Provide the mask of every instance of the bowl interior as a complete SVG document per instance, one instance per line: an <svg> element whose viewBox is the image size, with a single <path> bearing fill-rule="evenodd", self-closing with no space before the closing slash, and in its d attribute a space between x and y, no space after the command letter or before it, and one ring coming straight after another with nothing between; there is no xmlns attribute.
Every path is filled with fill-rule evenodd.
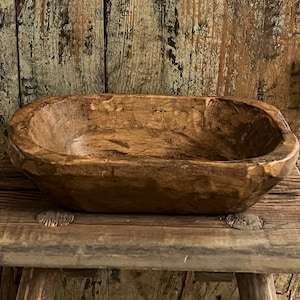
<svg viewBox="0 0 300 300"><path fill-rule="evenodd" d="M146 157L186 159L190 158L210 161L215 160L220 161L237 160L262 156L273 150L282 140L282 134L280 129L268 114L261 109L243 102L214 98L210 99L204 98L145 98L133 95L113 96L94 96L76 96L63 98L59 101L50 101L35 111L29 125L29 134L36 144L50 151L83 157L113 158L132 157Z"/></svg>

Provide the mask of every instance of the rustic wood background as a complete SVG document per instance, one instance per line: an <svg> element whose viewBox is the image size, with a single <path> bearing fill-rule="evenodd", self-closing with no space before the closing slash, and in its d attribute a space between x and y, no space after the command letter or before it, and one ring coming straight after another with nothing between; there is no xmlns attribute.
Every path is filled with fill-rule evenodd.
<svg viewBox="0 0 300 300"><path fill-rule="evenodd" d="M300 137L300 1L294 0L134 0L0 0L0 143L3 147L8 122L17 108L45 95L110 92L194 95L233 95L258 99L275 105L280 109L296 134ZM239 299L234 282L224 283L199 283L197 273L151 271L103 270L95 277L66 276L63 283L67 287L58 291L58 299L100 299L107 285L111 285L109 299ZM300 299L294 274L277 277L277 289L280 299ZM3 268L2 273L2 294L9 278L12 287L17 278L17 270Z"/></svg>

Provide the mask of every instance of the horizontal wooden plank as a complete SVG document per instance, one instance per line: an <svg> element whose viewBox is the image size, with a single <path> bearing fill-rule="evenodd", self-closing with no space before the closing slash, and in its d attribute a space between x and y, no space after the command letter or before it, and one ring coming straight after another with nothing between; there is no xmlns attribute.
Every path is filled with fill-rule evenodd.
<svg viewBox="0 0 300 300"><path fill-rule="evenodd" d="M13 168L5 156L0 165L0 264L10 266L76 268L108 268L112 267L161 269L172 270L199 270L207 272L300 272L299 262L300 256L300 177L295 171L252 208L248 212L260 216L265 222L263 230L238 230L231 228L226 224L224 215L210 216L116 215L92 214L73 212L75 219L73 223L64 227L48 228L36 222L36 215L43 210L59 208L45 197L18 171Z"/></svg>
<svg viewBox="0 0 300 300"><path fill-rule="evenodd" d="M211 272L299 272L299 263L300 230L281 230L280 237L274 231L245 233L228 229L215 230L191 228L186 229L169 227L169 228L157 226L152 228L140 226L125 227L121 226L71 226L63 228L43 228L33 224L20 225L10 224L0 231L1 243L0 261L1 265L77 268L109 268L113 267L130 268L149 268L171 270L199 270ZM283 241L283 236L288 236Z"/></svg>

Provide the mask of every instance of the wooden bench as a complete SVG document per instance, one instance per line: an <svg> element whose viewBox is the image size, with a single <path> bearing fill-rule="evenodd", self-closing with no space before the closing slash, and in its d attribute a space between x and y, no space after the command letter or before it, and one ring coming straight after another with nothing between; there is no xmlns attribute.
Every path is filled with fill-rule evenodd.
<svg viewBox="0 0 300 300"><path fill-rule="evenodd" d="M222 272L235 273L239 288L241 299L277 299L272 276L274 272L300 273L300 177L296 170L246 213L238 215L198 216L130 215L111 215L79 213L62 210L44 196L19 172L11 166L8 158L4 156L0 161L0 265L5 266L20 266L24 268L17 299L50 299L54 297L54 287L62 268L74 269L119 268L178 270L196 270L206 272Z"/></svg>

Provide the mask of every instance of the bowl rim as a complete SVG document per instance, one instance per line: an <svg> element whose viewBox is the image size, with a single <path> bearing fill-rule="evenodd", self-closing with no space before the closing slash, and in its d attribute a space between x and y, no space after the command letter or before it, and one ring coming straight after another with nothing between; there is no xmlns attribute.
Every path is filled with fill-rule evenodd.
<svg viewBox="0 0 300 300"><path fill-rule="evenodd" d="M239 102L258 108L268 115L276 124L280 130L282 137L282 141L270 152L264 155L251 158L236 160L221 161L217 160L213 161L206 161L188 158L186 159L172 159L172 164L176 161L180 164L188 163L195 165L212 165L217 164L221 166L237 166L242 167L252 165L267 165L282 164L285 162L290 162L295 163L299 154L299 141L291 129L280 111L274 106L265 102L246 98L241 98L234 96L220 96L162 95L136 94L122 94L102 93L98 94L93 94L53 96L41 98L17 110L10 121L8 128L8 151L10 155L13 152L21 152L22 156L53 165L59 164L68 165L101 165L111 163L121 165L133 164L133 159L129 157L129 159L125 158L119 159L99 157L79 156L56 152L40 146L23 131L33 116L33 112L37 111L47 105L68 99L72 101L79 98L124 97L149 98L158 97L168 99L186 99L187 97L195 99L208 100L216 99ZM170 159L155 157L156 158L140 157L134 161L139 165L151 165L162 162L168 165Z"/></svg>

